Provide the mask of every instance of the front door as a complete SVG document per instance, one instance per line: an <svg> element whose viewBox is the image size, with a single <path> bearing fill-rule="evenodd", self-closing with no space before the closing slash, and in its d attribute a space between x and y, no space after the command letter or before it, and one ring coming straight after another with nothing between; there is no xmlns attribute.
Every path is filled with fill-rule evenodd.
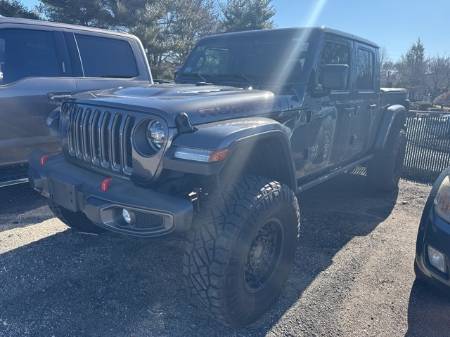
<svg viewBox="0 0 450 337"><path fill-rule="evenodd" d="M346 161L350 157L348 146L351 140L351 121L356 107L349 74L348 87L343 90L334 90L324 96L309 95L304 104L302 123L294 131L291 139L298 180ZM351 66L352 62L352 41L333 36L329 36L325 41L323 46L319 64L317 66L317 89L321 88L320 74L322 66L329 64L343 64Z"/></svg>
<svg viewBox="0 0 450 337"><path fill-rule="evenodd" d="M75 81L69 77L64 77L70 75L67 70L64 56L58 47L61 42L59 33L43 30L7 28L0 30L0 65L1 69L0 84L0 166L14 164L25 163L33 150L38 149L49 152L57 151L59 147L58 139L51 135L46 123L49 113L57 107L60 102L60 98L71 93L75 90Z"/></svg>

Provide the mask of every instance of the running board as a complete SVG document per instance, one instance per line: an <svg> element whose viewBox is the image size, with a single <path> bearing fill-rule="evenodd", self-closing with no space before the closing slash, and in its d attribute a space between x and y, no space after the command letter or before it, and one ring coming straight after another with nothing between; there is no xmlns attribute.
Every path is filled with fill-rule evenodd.
<svg viewBox="0 0 450 337"><path fill-rule="evenodd" d="M0 179L0 188L17 185L29 183L29 179L27 178L21 178L19 179L8 180L2 181Z"/></svg>
<svg viewBox="0 0 450 337"><path fill-rule="evenodd" d="M356 167L372 159L374 155L369 155L347 165L334 170L329 173L322 176L309 182L303 184L298 187L298 193L304 192L305 191L320 184L333 178L343 173L345 173L351 171Z"/></svg>

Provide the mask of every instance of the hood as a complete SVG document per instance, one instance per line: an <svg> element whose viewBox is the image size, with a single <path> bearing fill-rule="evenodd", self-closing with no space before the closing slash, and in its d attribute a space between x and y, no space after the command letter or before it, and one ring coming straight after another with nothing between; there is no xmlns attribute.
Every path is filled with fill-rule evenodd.
<svg viewBox="0 0 450 337"><path fill-rule="evenodd" d="M158 84L146 86L120 88L108 90L90 92L77 95L75 99L83 103L147 113L156 114L167 121L170 126L174 126L176 116L183 111L189 115L191 122L195 125L228 119L256 116L268 116L288 110L299 104L299 98L288 95L276 95L270 91L237 88L228 86L179 84Z"/></svg>

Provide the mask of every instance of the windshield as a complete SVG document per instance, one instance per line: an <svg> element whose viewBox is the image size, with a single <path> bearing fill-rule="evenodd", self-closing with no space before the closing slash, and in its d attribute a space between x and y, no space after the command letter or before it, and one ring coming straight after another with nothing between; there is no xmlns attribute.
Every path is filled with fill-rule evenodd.
<svg viewBox="0 0 450 337"><path fill-rule="evenodd" d="M309 43L300 37L290 37L276 38L263 36L255 38L248 36L244 38L226 38L208 39L199 44L192 52L177 76L177 83L192 83L205 82L217 84L235 84L243 86L276 86L301 82L304 78L305 66L307 59Z"/></svg>

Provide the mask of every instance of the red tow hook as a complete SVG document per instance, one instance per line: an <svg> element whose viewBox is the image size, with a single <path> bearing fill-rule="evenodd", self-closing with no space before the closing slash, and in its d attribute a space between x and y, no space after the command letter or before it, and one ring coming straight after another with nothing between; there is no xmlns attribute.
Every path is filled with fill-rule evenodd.
<svg viewBox="0 0 450 337"><path fill-rule="evenodd" d="M42 155L40 158L39 163L40 161L40 166L43 167L45 166L48 161L49 157L49 155Z"/></svg>
<svg viewBox="0 0 450 337"><path fill-rule="evenodd" d="M108 177L103 180L102 181L100 185L100 190L105 193L106 192L108 191L110 187L112 182L112 178L110 177Z"/></svg>

